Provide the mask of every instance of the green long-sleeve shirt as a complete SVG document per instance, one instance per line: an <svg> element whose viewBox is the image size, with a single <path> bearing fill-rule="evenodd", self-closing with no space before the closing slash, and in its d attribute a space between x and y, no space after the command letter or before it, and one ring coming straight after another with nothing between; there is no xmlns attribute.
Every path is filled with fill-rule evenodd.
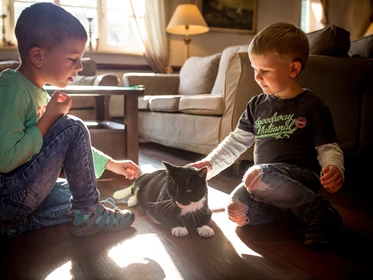
<svg viewBox="0 0 373 280"><path fill-rule="evenodd" d="M50 96L46 92L36 86L17 70L7 69L0 74L0 173L8 173L31 159L31 157L39 153L43 143L42 135L39 129L35 125L37 121L41 116L45 109L46 105L50 100ZM92 147L94 162L95 172L97 179L101 176L110 157Z"/></svg>

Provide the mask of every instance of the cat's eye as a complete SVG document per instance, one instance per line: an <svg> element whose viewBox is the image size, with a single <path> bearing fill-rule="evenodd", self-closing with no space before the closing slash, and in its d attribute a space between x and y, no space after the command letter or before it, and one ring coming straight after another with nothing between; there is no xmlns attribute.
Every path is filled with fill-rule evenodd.
<svg viewBox="0 0 373 280"><path fill-rule="evenodd" d="M187 189L186 192L190 193L191 191L192 193L192 189Z"/></svg>

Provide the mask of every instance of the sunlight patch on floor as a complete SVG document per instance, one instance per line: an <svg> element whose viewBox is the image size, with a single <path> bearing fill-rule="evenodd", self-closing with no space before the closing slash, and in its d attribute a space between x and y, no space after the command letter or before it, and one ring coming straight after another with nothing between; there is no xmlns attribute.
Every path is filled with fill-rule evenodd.
<svg viewBox="0 0 373 280"><path fill-rule="evenodd" d="M248 247L239 237L235 232L236 228L236 224L230 221L225 212L217 212L213 213L212 219L224 234L228 240L229 240L239 256L242 257L245 255L250 255L259 257L263 257L262 256Z"/></svg>
<svg viewBox="0 0 373 280"><path fill-rule="evenodd" d="M239 256L248 255L262 257L261 255L252 250L244 243L241 240L235 232L236 228L236 224L229 220L228 216L225 212L225 207L227 203L229 195L213 188L209 186L209 206L213 213L212 219L224 234L228 240L229 240Z"/></svg>
<svg viewBox="0 0 373 280"><path fill-rule="evenodd" d="M215 189L214 188L209 186L208 189L208 200L209 208L210 208L212 212L220 211L224 211L225 210L225 206L227 202L228 198L229 195L225 193Z"/></svg>
<svg viewBox="0 0 373 280"><path fill-rule="evenodd" d="M144 164L139 166L140 170L140 174L149 173L154 171L158 169L157 168L150 164Z"/></svg>
<svg viewBox="0 0 373 280"><path fill-rule="evenodd" d="M44 279L46 280L63 279L67 280L72 279L72 276L70 272L72 268L72 264L71 261L69 261L67 262L55 270Z"/></svg>
<svg viewBox="0 0 373 280"><path fill-rule="evenodd" d="M137 266L143 265L142 273L145 279L151 279L153 272L155 278L163 274L166 279L182 279L181 275L167 251L159 239L156 234L144 234L140 235L137 235L132 238L125 241L109 250L108 256L114 260L118 266L124 268L125 266L128 270L132 264ZM149 273L149 278L144 275Z"/></svg>

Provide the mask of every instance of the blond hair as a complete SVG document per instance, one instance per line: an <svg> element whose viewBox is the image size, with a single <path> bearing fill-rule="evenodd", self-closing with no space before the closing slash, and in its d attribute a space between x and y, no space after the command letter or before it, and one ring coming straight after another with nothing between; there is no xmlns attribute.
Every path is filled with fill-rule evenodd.
<svg viewBox="0 0 373 280"><path fill-rule="evenodd" d="M253 39L250 44L248 49L249 55L262 56L269 53L273 53L282 59L289 60L292 62L299 61L303 70L309 54L309 44L308 39L304 32L292 24L281 22L278 23L275 23L261 30Z"/></svg>

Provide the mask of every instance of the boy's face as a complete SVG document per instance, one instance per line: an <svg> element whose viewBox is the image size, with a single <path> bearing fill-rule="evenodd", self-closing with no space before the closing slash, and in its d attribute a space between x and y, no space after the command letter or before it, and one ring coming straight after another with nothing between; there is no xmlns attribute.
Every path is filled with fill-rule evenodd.
<svg viewBox="0 0 373 280"><path fill-rule="evenodd" d="M42 81L41 82L43 87L46 83L59 87L66 87L69 83L73 81L73 77L77 76L78 72L83 69L81 59L85 50L86 40L80 39L68 39L67 41L60 45L51 49L52 50L43 51L43 54L41 72Z"/></svg>
<svg viewBox="0 0 373 280"><path fill-rule="evenodd" d="M262 56L252 55L249 54L251 65L254 70L254 76L255 80L262 89L264 94L270 95L274 95L279 98L284 99L293 97L300 93L299 91L300 87L295 77L299 74L294 68L300 67L300 62L292 62L281 59L273 53L274 54L267 54Z"/></svg>

